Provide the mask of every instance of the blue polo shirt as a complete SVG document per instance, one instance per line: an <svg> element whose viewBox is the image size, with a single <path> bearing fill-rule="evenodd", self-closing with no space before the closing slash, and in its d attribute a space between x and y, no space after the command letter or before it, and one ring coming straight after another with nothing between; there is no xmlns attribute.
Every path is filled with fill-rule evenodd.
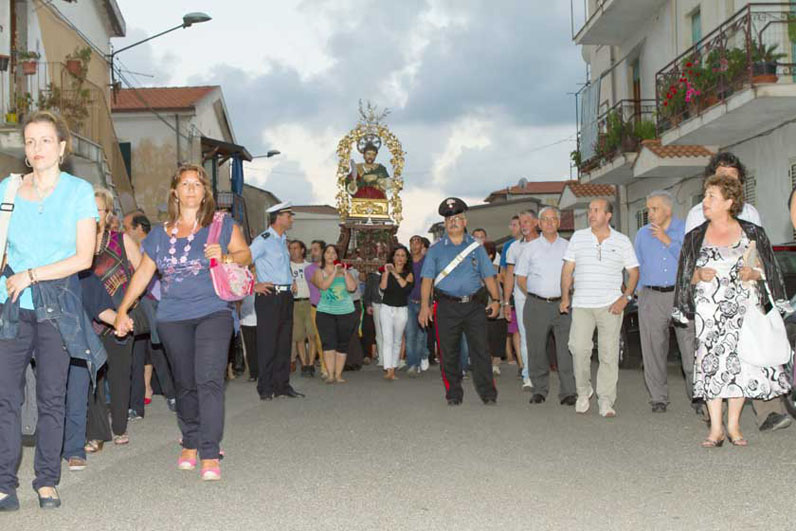
<svg viewBox="0 0 796 531"><path fill-rule="evenodd" d="M512 244L513 244L518 240L511 238L504 243L501 254L499 263L499 267L503 269L507 269L507 261L508 251Z"/></svg>
<svg viewBox="0 0 796 531"><path fill-rule="evenodd" d="M470 252L460 264L435 287L449 295L460 297L471 295L481 288L483 278L495 277L495 270L483 246L479 245L475 250ZM431 246L426 255L421 272L421 278L429 278L433 280L454 258L475 240L470 234L465 234L462 241L459 245L455 245L446 234L443 238Z"/></svg>
<svg viewBox="0 0 796 531"><path fill-rule="evenodd" d="M285 233L281 236L270 226L269 228L255 239L250 246L251 255L256 268L257 279L259 283L270 282L276 285L288 286L292 285L293 279L290 263L289 253L287 247L287 237Z"/></svg>
<svg viewBox="0 0 796 531"><path fill-rule="evenodd" d="M675 285L679 256L685 233L685 223L680 219L672 218L668 227L665 232L672 241L667 248L661 241L654 237L651 231L651 225L644 225L636 234L634 245L639 264L640 272L639 288L646 286L667 287Z"/></svg>

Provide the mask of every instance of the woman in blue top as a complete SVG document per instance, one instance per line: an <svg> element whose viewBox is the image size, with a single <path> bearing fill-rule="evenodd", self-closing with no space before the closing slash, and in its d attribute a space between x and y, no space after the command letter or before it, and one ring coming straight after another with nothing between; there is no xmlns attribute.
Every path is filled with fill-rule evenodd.
<svg viewBox="0 0 796 531"><path fill-rule="evenodd" d="M201 479L206 480L220 480L219 445L223 435L224 407L224 377L233 325L232 305L218 297L214 289L209 268L210 258L224 263L251 264L251 254L240 229L229 217L225 216L218 244L206 244L215 209L215 203L207 174L201 166L186 164L179 168L171 181L168 202L168 221L165 225L154 227L142 244L144 254L119 307L116 327L119 334L130 332L127 313L133 302L144 293L156 271L161 275L162 289L161 300L157 309L157 329L172 367L177 391L177 414L182 435L182 451L178 460L178 469L194 470L198 453L201 460Z"/></svg>
<svg viewBox="0 0 796 531"><path fill-rule="evenodd" d="M23 402L24 371L36 351L38 421L33 485L43 509L61 506L56 486L59 482L61 470L60 454L63 441L66 385L70 356L54 320L38 320L34 310L31 285L41 282L67 278L91 266L98 215L91 184L60 170L60 165L69 151L70 135L68 128L61 118L49 112L37 112L28 119L23 129L26 164L32 171L25 175L18 190L8 232L7 263L14 274L0 279L0 304L20 303L19 328L15 339L0 340L0 511L18 509L16 490L18 485L17 468L21 445L20 407ZM11 178L7 178L0 185L1 198Z"/></svg>
<svg viewBox="0 0 796 531"><path fill-rule="evenodd" d="M346 359L349 341L357 325L357 317L354 304L350 294L357 289L357 282L344 268L343 264L338 261L338 253L335 245L329 244L324 248L320 266L313 274L311 281L322 292L317 308L316 323L322 344L324 359L328 374L327 383L345 383L342 374Z"/></svg>

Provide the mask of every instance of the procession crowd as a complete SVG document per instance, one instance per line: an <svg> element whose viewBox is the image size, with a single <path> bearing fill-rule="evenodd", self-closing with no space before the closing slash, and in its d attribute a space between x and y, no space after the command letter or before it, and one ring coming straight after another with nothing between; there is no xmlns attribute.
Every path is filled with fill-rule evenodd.
<svg viewBox="0 0 796 531"><path fill-rule="evenodd" d="M596 392L597 410L602 417L616 417L620 330L626 306L637 294L644 372L652 412L665 413L669 403L667 358L672 321L680 352L687 399L711 427L701 446L747 445L738 423L745 400L751 399L761 432L783 428L791 424L779 397L790 390L791 376L782 365L758 367L739 356L737 345L745 314L771 294L777 308L788 308L783 282L757 210L742 201L743 165L730 153L717 154L705 170L705 199L682 221L672 216L673 198L667 191L655 191L646 198L650 223L639 230L634 242L611 227L612 203L601 198L590 202L587 228L575 231L569 242L559 235L560 213L554 206L520 212L509 221L510 238L499 251L483 229L467 230L466 203L451 197L439 204L446 234L433 245L419 234L392 248L383 268L359 272L357 259L341 261L343 250L323 241L287 240L294 216L289 202L268 209L269 228L248 245L239 226L227 215L218 215L208 176L201 166L182 165L170 180L167 222L154 226L141 211L116 219L112 195L62 170L71 141L63 119L48 112L33 113L24 126L26 163L31 173L1 181L0 243L8 242L0 291L0 511L16 510L23 404L36 399L34 487L42 509L61 506L57 487L63 460L73 472L86 468L89 454L102 451L105 443L131 444L127 423L141 419L157 390L175 413L182 436L177 468L200 471L201 480L221 479L225 379L244 369L235 352L244 352L250 380L262 401L305 396L291 384L291 373L313 379L317 367L327 385L345 385L344 371L378 363L386 381L417 377L439 363L447 404L457 406L464 400L462 381L470 378L483 404L497 403L496 375L516 365L518 386L530 393L530 404L541 404L549 398L551 365L558 377L558 402L586 415ZM210 264L250 267L255 276L254 293L234 303L220 292ZM591 378L595 330L599 365L594 387ZM26 370L36 381L25 393ZM554 360L547 351L550 334L555 344ZM721 406L725 398L728 402L726 423Z"/></svg>

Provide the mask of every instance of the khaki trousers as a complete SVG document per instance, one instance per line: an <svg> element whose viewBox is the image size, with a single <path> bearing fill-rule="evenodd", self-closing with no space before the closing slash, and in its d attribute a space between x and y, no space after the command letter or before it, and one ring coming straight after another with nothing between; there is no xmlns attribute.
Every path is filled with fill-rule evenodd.
<svg viewBox="0 0 796 531"><path fill-rule="evenodd" d="M598 335L598 351L599 367L597 373L597 383L596 390L598 399L612 406L616 400L618 376L619 343L622 315L615 315L609 312L610 306L599 308L572 308L572 321L569 339L569 348L573 357L573 365L577 392L579 396L588 396L592 391L591 378L591 360L593 345L593 335L596 327Z"/></svg>

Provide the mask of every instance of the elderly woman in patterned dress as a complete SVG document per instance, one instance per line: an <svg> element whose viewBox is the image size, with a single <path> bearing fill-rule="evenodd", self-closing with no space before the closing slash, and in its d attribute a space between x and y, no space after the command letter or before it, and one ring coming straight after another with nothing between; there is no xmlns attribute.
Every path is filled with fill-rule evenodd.
<svg viewBox="0 0 796 531"><path fill-rule="evenodd" d="M707 221L686 235L680 257L675 297L675 319L694 318L696 328L697 344L694 377L694 396L707 402L711 421L709 435L702 443L703 447L717 447L722 445L726 436L735 446L747 446L739 425L740 415L746 398L769 400L786 393L790 388L790 381L782 366L770 367L755 367L738 358L737 344L746 309L760 303L764 289L759 283L764 273L778 307L787 308L784 284L768 238L761 227L737 218L743 206L742 185L735 179L722 176L712 176L706 180L703 210ZM755 241L762 268L744 263L744 252ZM728 399L728 409L726 431L722 421L722 399Z"/></svg>

